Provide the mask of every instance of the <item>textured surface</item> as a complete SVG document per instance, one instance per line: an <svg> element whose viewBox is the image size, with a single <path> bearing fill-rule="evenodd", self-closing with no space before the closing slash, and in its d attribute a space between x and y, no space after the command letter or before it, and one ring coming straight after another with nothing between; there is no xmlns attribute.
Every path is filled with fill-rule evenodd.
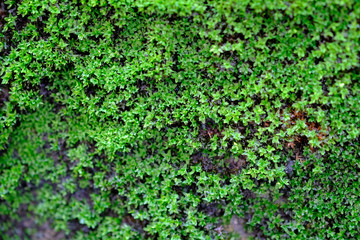
<svg viewBox="0 0 360 240"><path fill-rule="evenodd" d="M360 230L359 157L360 63L360 3L356 1L258 1L173 1L103 1L9 0L0 5L0 125L0 239L31 239L45 237L70 239L238 239L242 237L262 239L358 239Z"/></svg>

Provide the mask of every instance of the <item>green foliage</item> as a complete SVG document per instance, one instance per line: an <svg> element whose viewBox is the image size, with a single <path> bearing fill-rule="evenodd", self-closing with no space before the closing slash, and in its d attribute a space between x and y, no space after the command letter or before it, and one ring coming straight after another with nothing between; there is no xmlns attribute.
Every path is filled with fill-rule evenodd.
<svg viewBox="0 0 360 240"><path fill-rule="evenodd" d="M31 239L46 223L69 239L235 239L228 226L234 214L242 219L249 238L282 239L356 239L360 237L359 197L360 73L360 3L354 0L286 1L251 0L247 1L208 1L196 0L146 1L142 0L122 1L109 0L69 1L7 0L0 12L0 125L0 222L0 239ZM25 221L33 223L33 228L22 231L20 226Z"/></svg>

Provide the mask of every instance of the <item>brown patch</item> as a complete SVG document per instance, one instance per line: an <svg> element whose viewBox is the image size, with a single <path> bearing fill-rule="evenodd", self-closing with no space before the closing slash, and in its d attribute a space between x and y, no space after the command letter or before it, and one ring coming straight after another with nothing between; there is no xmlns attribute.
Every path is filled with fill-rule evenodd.
<svg viewBox="0 0 360 240"><path fill-rule="evenodd" d="M248 189L244 189L243 191L243 195L245 199L254 199L258 196L256 194Z"/></svg>
<svg viewBox="0 0 360 240"><path fill-rule="evenodd" d="M295 158L296 160L301 162L302 164L304 161L303 156L302 156L298 153L296 153L296 157Z"/></svg>
<svg viewBox="0 0 360 240"><path fill-rule="evenodd" d="M210 158L209 158L204 154L203 154L200 152L197 153L192 155L192 157L191 157L193 161L191 162L194 164L201 164L203 170L208 172L213 170L214 167Z"/></svg>
<svg viewBox="0 0 360 240"><path fill-rule="evenodd" d="M217 129L209 126L204 129L200 129L200 134L199 134L201 138L209 139L215 136L216 135L220 138L222 138L223 137L222 132Z"/></svg>
<svg viewBox="0 0 360 240"><path fill-rule="evenodd" d="M35 233L32 237L32 239L45 240L60 240L65 238L65 236L64 232L57 232L52 228L51 227L49 222L46 222L46 223L39 227L37 230L36 235Z"/></svg>
<svg viewBox="0 0 360 240"><path fill-rule="evenodd" d="M234 158L230 158L228 161L228 172L231 173L236 173L246 165L247 156L243 155L236 159Z"/></svg>
<svg viewBox="0 0 360 240"><path fill-rule="evenodd" d="M4 2L1 3L0 14L0 24L1 28L6 22L5 19L8 15L8 11L6 10Z"/></svg>
<svg viewBox="0 0 360 240"><path fill-rule="evenodd" d="M295 147L295 143L293 142L289 142L288 144L287 142L287 147L294 149Z"/></svg>
<svg viewBox="0 0 360 240"><path fill-rule="evenodd" d="M320 132L322 128L320 124L316 122L309 122L308 114L304 111L299 111L291 108L290 120L286 121L283 120L283 110L280 110L280 117L283 124L288 128L296 124L296 121L299 120L304 121L309 131L316 131L316 135L321 145L323 142L328 136L326 133ZM309 146L310 150L314 153L317 149L309 145L309 139L305 136L301 135L293 136L293 137L287 141L283 141L286 148L291 148L294 152L294 156L295 160L304 163L303 151L305 146ZM330 130L328 127L327 132Z"/></svg>
<svg viewBox="0 0 360 240"><path fill-rule="evenodd" d="M9 89L7 87L3 86L1 86L0 89L0 107L4 105L4 102L9 101L10 94L9 93Z"/></svg>
<svg viewBox="0 0 360 240"><path fill-rule="evenodd" d="M122 224L125 224L129 226L135 230L136 231L141 233L145 233L144 228L146 227L147 223L146 221L142 221L138 219L136 219L131 215L129 214L125 216L122 221Z"/></svg>
<svg viewBox="0 0 360 240"><path fill-rule="evenodd" d="M224 204L221 202L215 202L207 203L203 202L198 205L197 210L204 213L209 216L214 217L219 217L223 216L224 212L224 210L220 207Z"/></svg>
<svg viewBox="0 0 360 240"><path fill-rule="evenodd" d="M271 123L270 121L267 121L263 122L263 127L269 127Z"/></svg>
<svg viewBox="0 0 360 240"><path fill-rule="evenodd" d="M233 215L230 221L230 224L225 226L224 225L224 230L230 233L235 233L239 235L239 240L246 240L249 238L249 234L246 232L245 227L245 220L235 215Z"/></svg>
<svg viewBox="0 0 360 240"><path fill-rule="evenodd" d="M22 204L17 212L21 219L21 221L16 221L12 222L13 226L10 230L5 233L10 237L17 237L20 239L25 239L48 240L58 240L65 239L65 233L61 231L59 232L55 231L51 226L50 220L39 226L33 217L30 217L31 213L27 209L27 205ZM4 222L7 221L11 221L10 219L5 217L5 219L0 215L0 221ZM34 233L29 233L29 231Z"/></svg>
<svg viewBox="0 0 360 240"><path fill-rule="evenodd" d="M219 156L212 158L209 157L205 154L199 152L193 155L192 154L193 164L199 164L199 162L202 166L202 169L207 172L213 172L223 174L234 174L238 173L241 169L245 167L247 163L246 160L247 160L247 156L243 155L237 158L233 158L223 159L225 157Z"/></svg>
<svg viewBox="0 0 360 240"><path fill-rule="evenodd" d="M307 113L305 112L300 111L292 109L291 114L291 120L294 121L299 120L303 120L307 117Z"/></svg>

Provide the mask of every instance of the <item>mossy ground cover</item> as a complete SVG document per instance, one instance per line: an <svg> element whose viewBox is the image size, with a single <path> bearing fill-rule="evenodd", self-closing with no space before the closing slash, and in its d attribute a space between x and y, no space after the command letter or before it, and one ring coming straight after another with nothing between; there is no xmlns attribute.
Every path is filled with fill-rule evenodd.
<svg viewBox="0 0 360 240"><path fill-rule="evenodd" d="M100 239L360 239L360 192L359 187L360 155L360 2L355 0L285 1L270 0L220 1L184 0L151 1L80 0L8 0L0 5L0 125L0 239ZM235 220L241 224L236 232L229 224Z"/></svg>

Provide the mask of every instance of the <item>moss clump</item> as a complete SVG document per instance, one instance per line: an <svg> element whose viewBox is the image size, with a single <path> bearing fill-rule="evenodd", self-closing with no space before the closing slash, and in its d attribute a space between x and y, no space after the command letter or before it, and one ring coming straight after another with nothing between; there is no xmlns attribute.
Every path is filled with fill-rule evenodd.
<svg viewBox="0 0 360 240"><path fill-rule="evenodd" d="M204 1L192 0L142 1L9 0L0 6L0 124L0 239L33 239L45 232L52 235L52 239L232 239L243 237L262 239L356 239L360 237L359 147L360 79L360 2L354 0L288 1ZM241 226L227 226L237 221Z"/></svg>

